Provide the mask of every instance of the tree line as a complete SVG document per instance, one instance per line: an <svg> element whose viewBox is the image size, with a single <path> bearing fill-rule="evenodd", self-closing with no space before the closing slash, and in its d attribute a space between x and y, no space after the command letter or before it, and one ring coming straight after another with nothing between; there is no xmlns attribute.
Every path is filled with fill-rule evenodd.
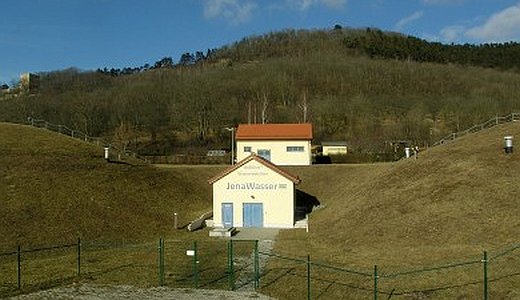
<svg viewBox="0 0 520 300"><path fill-rule="evenodd" d="M135 67L114 68L110 68L110 69L106 67L97 69L96 72L107 75L116 76L121 76L130 75L156 69L168 68L172 68L180 66L188 66L207 61L211 60L217 50L215 49L208 49L205 53L201 51L191 52L186 52L182 54L178 62L176 64L172 57L164 57L151 65L147 63L141 66Z"/></svg>
<svg viewBox="0 0 520 300"><path fill-rule="evenodd" d="M520 43L516 42L496 43L486 43L478 45L472 44L444 44L437 42L430 42L411 36L404 36L400 34L389 34L377 29L373 29L367 28L363 34L350 35L344 38L344 43L347 48L358 50L371 57L376 58L410 60L421 62L429 62L446 64L451 63L501 69L506 70L511 69L516 71L520 71Z"/></svg>
<svg viewBox="0 0 520 300"><path fill-rule="evenodd" d="M145 155L158 155L192 153L204 153L209 149L229 148L230 136L224 128L242 123L267 123L312 122L314 130L314 143L336 140L346 141L353 153L369 154L372 158L393 153L392 142L405 141L421 146L429 145L451 132L461 130L498 114L502 115L519 110L520 75L514 72L461 64L442 64L412 59L388 59L378 56L374 57L344 45L347 31L343 29L327 31L287 31L249 38L216 50L209 59L198 61L186 56L186 64L151 69L118 77L104 72L86 72L75 69L70 69L40 74L41 86L37 95L0 102L0 120L22 122L29 116L76 129L93 136L104 136L120 146Z"/></svg>

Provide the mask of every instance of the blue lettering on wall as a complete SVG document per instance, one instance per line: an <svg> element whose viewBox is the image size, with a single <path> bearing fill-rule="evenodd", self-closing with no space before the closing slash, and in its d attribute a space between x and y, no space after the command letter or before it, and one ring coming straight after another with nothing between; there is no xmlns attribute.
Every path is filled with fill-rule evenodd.
<svg viewBox="0 0 520 300"><path fill-rule="evenodd" d="M283 189L287 188L287 184L282 184L260 183L251 182L245 183L229 183L228 181L226 189L229 190L276 190L279 188Z"/></svg>

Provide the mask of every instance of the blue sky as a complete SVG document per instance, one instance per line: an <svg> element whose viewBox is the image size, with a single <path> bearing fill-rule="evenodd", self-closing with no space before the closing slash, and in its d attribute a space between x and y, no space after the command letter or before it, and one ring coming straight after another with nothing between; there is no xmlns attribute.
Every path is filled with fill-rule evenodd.
<svg viewBox="0 0 520 300"><path fill-rule="evenodd" d="M300 29L318 29L331 28L336 24L352 28L375 27L385 30L401 32L429 40L450 43L471 43L520 41L520 0L145 0L0 0L0 83L10 84L25 72L43 72L75 67L84 70L93 70L104 67L117 68L140 66L170 56L177 62L182 53L221 47L245 37L289 28Z"/></svg>

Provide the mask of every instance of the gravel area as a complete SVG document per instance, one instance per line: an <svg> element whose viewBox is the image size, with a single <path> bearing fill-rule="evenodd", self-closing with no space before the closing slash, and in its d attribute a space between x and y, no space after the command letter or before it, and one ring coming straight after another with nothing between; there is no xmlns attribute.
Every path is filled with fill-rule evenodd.
<svg viewBox="0 0 520 300"><path fill-rule="evenodd" d="M258 250L262 253L271 253L274 245L275 239L280 229L266 228L240 228L239 231L232 239L237 240L258 240ZM254 285L254 251L249 255L244 257L236 256L235 259L235 263L237 267L248 271L241 272L240 276L236 279L235 286L237 291L250 292L255 290ZM259 255L259 261L260 273L262 273L267 263L268 257L264 255Z"/></svg>
<svg viewBox="0 0 520 300"><path fill-rule="evenodd" d="M153 300L173 299L178 300L237 300L248 299L265 300L269 299L276 300L274 298L254 292L236 292L220 290L186 289L178 289L163 287L141 288L132 286L122 285L113 286L107 285L82 284L63 287L55 288L24 295L8 298L12 300L67 300L71 299L80 300L99 300L103 299L116 300L132 299Z"/></svg>

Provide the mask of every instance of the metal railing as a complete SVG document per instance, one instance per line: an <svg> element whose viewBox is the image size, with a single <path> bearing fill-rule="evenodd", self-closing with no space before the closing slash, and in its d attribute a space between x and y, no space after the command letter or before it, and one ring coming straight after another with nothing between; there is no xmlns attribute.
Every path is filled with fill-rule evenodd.
<svg viewBox="0 0 520 300"><path fill-rule="evenodd" d="M146 163L148 163L146 157L140 155L134 152L127 150L120 149L109 142L101 138L97 137L92 137L81 131L77 130L71 129L64 125L58 125L48 122L44 120L35 119L31 117L27 117L27 123L34 127L46 129L61 134L66 135L79 140L90 143L105 147L109 147L112 154L114 152L118 155L112 156L116 159L120 161L124 157L131 157Z"/></svg>
<svg viewBox="0 0 520 300"><path fill-rule="evenodd" d="M470 133L474 133L479 131L493 127L497 125L503 124L516 121L520 121L520 113L512 113L503 117L497 116L492 118L485 122L471 127L465 130L459 132L455 132L451 133L433 144L432 146L437 146L456 139Z"/></svg>

